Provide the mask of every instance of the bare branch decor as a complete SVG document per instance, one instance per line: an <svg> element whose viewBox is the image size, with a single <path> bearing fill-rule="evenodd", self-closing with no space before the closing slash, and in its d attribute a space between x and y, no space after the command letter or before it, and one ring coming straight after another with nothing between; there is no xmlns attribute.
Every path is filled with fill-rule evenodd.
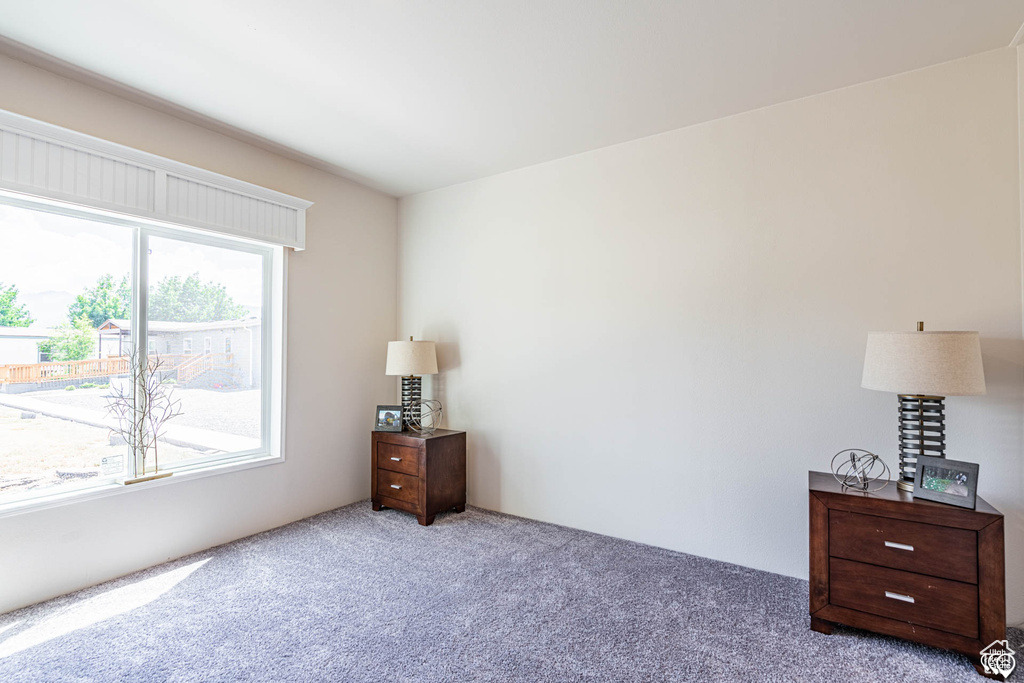
<svg viewBox="0 0 1024 683"><path fill-rule="evenodd" d="M154 360L142 360L134 348L128 352L130 382L126 385L111 385L112 394L108 397L107 411L117 422L112 431L121 436L128 445L136 464L135 477L125 480L126 484L170 476L170 472L160 474L158 463L158 441L164 434L164 428L167 421L181 414L181 401L173 397L173 389L162 383L160 371L165 364L157 355ZM147 458L151 451L153 456L153 473L147 473Z"/></svg>

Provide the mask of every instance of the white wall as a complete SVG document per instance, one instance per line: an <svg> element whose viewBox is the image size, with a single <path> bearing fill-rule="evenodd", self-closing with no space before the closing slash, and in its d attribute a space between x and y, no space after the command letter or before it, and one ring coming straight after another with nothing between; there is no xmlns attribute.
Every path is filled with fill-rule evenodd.
<svg viewBox="0 0 1024 683"><path fill-rule="evenodd" d="M896 396L859 388L867 331L910 329L921 319L929 329L969 329L981 331L989 395L948 399L949 457L980 462L980 493L1006 514L1009 621L1024 622L1024 397L1016 53L1005 49L401 200L399 334L437 340L442 372L426 390L446 403L448 425L469 431L471 504L800 577L807 576L807 469L827 470L832 454L846 447L870 448L896 463Z"/></svg>
<svg viewBox="0 0 1024 683"><path fill-rule="evenodd" d="M18 62L0 56L0 108L5 109L245 180L316 202L307 215L307 251L288 255L288 385L286 463L154 488L0 519L0 613L367 497L369 486L369 433L373 406L393 399L392 379L382 375L386 341L395 338L397 200L340 178Z"/></svg>

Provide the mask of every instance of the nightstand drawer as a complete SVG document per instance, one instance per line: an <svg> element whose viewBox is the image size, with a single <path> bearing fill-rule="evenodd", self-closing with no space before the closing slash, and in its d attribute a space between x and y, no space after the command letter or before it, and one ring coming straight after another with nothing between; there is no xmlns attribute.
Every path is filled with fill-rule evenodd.
<svg viewBox="0 0 1024 683"><path fill-rule="evenodd" d="M970 638L978 638L978 590L974 585L831 557L829 564L829 603L855 610L961 635Z"/></svg>
<svg viewBox="0 0 1024 683"><path fill-rule="evenodd" d="M863 562L970 583L977 583L977 533L972 531L836 510L829 512L829 552L830 556Z"/></svg>
<svg viewBox="0 0 1024 683"><path fill-rule="evenodd" d="M418 505L418 499L420 480L416 477L386 470L378 469L377 474L377 491L378 495L394 498L414 505Z"/></svg>
<svg viewBox="0 0 1024 683"><path fill-rule="evenodd" d="M419 449L410 447L378 442L376 463L377 467L418 477L418 461Z"/></svg>

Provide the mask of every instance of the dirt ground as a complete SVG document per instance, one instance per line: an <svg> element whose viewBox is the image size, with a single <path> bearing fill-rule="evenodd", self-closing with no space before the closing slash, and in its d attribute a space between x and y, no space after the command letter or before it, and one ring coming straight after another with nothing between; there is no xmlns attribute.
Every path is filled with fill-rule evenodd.
<svg viewBox="0 0 1024 683"><path fill-rule="evenodd" d="M22 411L0 406L0 495L19 491L66 486L79 486L98 476L102 458L114 455L123 455L127 461L128 447L123 444L112 446L109 430L65 420L38 415L33 419L22 419ZM160 443L159 460L162 465L202 455L195 450ZM88 472L98 473L89 477Z"/></svg>

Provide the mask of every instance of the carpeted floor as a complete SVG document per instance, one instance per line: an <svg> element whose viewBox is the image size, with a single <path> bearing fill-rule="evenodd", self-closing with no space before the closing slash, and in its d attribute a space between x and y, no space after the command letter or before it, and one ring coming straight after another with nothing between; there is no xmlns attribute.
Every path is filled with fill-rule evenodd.
<svg viewBox="0 0 1024 683"><path fill-rule="evenodd" d="M111 681L715 681L972 682L983 681L963 656L846 629L828 637L808 630L807 582L606 537L471 508L461 515L439 515L432 528L419 527L413 517L393 510L372 513L368 500L0 617L0 682ZM1024 653L1024 632L1011 630L1011 647Z"/></svg>

